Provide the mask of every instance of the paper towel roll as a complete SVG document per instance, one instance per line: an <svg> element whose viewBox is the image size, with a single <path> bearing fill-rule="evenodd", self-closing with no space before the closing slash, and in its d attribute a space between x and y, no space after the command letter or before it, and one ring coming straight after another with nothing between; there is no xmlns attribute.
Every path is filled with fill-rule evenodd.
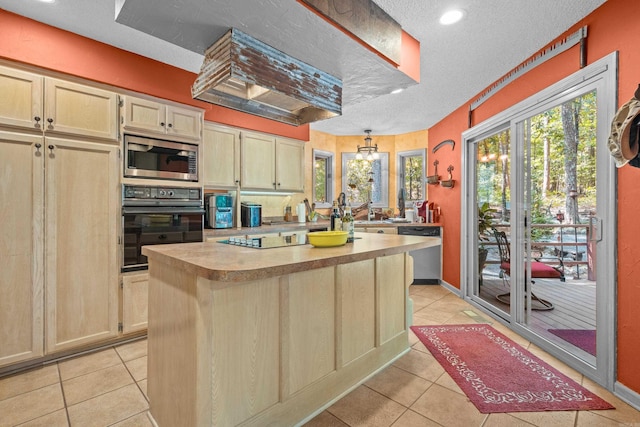
<svg viewBox="0 0 640 427"><path fill-rule="evenodd" d="M306 222L306 207L304 203L300 203L297 207L298 222L302 223Z"/></svg>

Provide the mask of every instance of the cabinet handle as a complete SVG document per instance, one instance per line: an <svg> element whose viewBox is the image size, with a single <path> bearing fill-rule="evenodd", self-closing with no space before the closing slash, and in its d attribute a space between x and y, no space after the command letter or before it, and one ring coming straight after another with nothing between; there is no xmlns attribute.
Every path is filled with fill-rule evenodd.
<svg viewBox="0 0 640 427"><path fill-rule="evenodd" d="M165 125L165 123L164 122L160 122L160 126L164 127Z"/></svg>
<svg viewBox="0 0 640 427"><path fill-rule="evenodd" d="M39 151L42 145L40 143L36 143L35 146L37 154L38 153L41 152Z"/></svg>
<svg viewBox="0 0 640 427"><path fill-rule="evenodd" d="M238 184L241 182L239 180L235 180L235 183Z"/></svg>
<svg viewBox="0 0 640 427"><path fill-rule="evenodd" d="M279 182L276 184L279 186L281 186L281 183Z"/></svg>
<svg viewBox="0 0 640 427"><path fill-rule="evenodd" d="M54 120L52 119L54 118L48 118L47 121L49 124L52 124Z"/></svg>
<svg viewBox="0 0 640 427"><path fill-rule="evenodd" d="M172 124L170 122L167 126L167 127L172 128Z"/></svg>
<svg viewBox="0 0 640 427"><path fill-rule="evenodd" d="M38 122L42 119L38 116L35 116L34 119L37 123Z"/></svg>
<svg viewBox="0 0 640 427"><path fill-rule="evenodd" d="M384 231L382 230L378 230L377 233L380 234L382 234L380 233L384 234Z"/></svg>
<svg viewBox="0 0 640 427"><path fill-rule="evenodd" d="M48 144L48 148L52 153L53 151L55 147L55 146L50 144L49 146Z"/></svg>

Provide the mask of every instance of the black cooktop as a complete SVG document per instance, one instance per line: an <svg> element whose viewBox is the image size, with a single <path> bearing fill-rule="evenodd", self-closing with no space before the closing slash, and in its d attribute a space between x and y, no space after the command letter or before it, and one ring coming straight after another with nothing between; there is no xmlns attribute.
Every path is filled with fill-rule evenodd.
<svg viewBox="0 0 640 427"><path fill-rule="evenodd" d="M258 249L262 249L283 247L303 245L308 243L305 233L300 235L294 234L295 235L283 236L271 236L253 237L249 235L245 236L235 236L228 239L217 241L220 243L253 248Z"/></svg>

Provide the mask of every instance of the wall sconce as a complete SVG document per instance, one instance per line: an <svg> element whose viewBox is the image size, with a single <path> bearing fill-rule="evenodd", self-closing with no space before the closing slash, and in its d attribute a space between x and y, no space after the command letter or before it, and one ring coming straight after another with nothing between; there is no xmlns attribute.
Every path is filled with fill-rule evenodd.
<svg viewBox="0 0 640 427"><path fill-rule="evenodd" d="M448 175L448 180L444 180L440 181L440 185L443 187L448 188L453 188L455 183L455 182L452 178L452 173L451 173L454 168L451 164L447 169Z"/></svg>
<svg viewBox="0 0 640 427"><path fill-rule="evenodd" d="M440 177L437 171L437 167L439 163L440 162L436 159L433 163L435 168L434 175L428 176L426 178L427 183L431 185L436 185L439 183Z"/></svg>

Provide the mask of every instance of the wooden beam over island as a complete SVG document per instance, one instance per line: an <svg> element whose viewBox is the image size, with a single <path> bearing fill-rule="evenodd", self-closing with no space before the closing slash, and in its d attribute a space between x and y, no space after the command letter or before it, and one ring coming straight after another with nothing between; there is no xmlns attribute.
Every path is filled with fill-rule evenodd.
<svg viewBox="0 0 640 427"><path fill-rule="evenodd" d="M215 242L148 246L142 249L149 261L148 391L151 420L160 427L171 426L300 425L408 351L408 328L411 314L408 308L408 288L413 278L413 261L408 251L439 245L440 239L429 237L357 233L355 243L333 248L315 248L309 245L267 249L244 248Z"/></svg>

